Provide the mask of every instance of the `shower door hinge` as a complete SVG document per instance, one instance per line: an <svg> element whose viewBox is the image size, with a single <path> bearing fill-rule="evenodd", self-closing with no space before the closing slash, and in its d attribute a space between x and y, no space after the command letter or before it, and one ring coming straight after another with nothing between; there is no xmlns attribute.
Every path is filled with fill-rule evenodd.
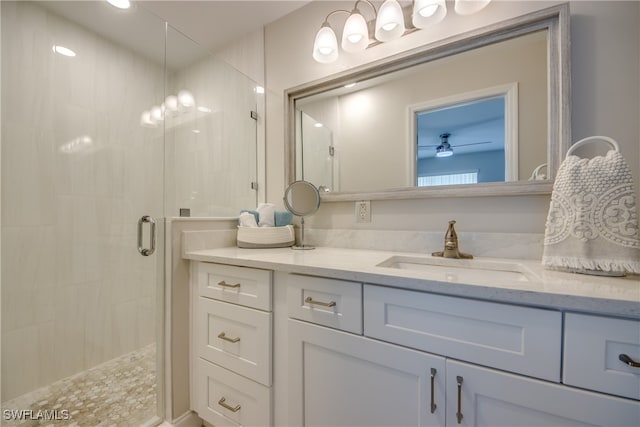
<svg viewBox="0 0 640 427"><path fill-rule="evenodd" d="M251 112L250 110L250 117L255 120L257 121L258 119L258 114L257 112L252 110Z"/></svg>
<svg viewBox="0 0 640 427"><path fill-rule="evenodd" d="M258 183L256 182L251 182L250 186L252 190L256 190L257 192L258 188Z"/></svg>
<svg viewBox="0 0 640 427"><path fill-rule="evenodd" d="M334 146L329 146L329 154L332 158L335 154L335 150Z"/></svg>

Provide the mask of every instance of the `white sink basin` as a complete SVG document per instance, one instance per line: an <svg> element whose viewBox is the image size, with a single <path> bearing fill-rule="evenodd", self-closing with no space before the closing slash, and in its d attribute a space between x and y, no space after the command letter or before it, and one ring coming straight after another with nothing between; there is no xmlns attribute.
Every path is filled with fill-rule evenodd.
<svg viewBox="0 0 640 427"><path fill-rule="evenodd" d="M376 266L404 270L416 271L419 276L435 280L459 283L479 283L496 285L501 284L511 284L515 282L529 282L537 280L534 272L521 263L508 261L473 259L456 259L432 257L392 256Z"/></svg>

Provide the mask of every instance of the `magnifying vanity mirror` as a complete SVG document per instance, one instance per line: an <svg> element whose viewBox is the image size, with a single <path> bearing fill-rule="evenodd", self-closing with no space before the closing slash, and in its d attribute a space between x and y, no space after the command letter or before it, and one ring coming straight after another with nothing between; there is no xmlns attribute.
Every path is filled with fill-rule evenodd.
<svg viewBox="0 0 640 427"><path fill-rule="evenodd" d="M568 25L569 14L568 5L563 4L498 23L288 90L286 161L288 182L305 180L322 189L322 200L361 200L433 197L533 194L550 193L555 173L570 142L570 55ZM535 170L546 164L544 179L533 179Z"/></svg>
<svg viewBox="0 0 640 427"><path fill-rule="evenodd" d="M304 217L314 213L319 209L320 203L320 194L317 188L309 182L300 180L294 182L287 187L284 194L284 205L289 212L301 218L301 234L300 245L291 247L292 249L301 250L306 250L315 248L304 244Z"/></svg>

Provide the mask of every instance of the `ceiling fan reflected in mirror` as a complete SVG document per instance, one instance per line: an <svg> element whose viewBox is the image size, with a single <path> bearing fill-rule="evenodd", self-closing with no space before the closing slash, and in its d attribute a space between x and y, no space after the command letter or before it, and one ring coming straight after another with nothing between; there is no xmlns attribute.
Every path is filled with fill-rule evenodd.
<svg viewBox="0 0 640 427"><path fill-rule="evenodd" d="M448 157L453 155L453 150L452 146L449 142L449 138L452 133L446 132L439 135L441 140L439 145L419 145L418 148L428 148L435 147L436 151L436 157ZM470 146L473 145L488 144L492 141L481 141L479 142L475 142L464 144L458 144L454 146L456 147Z"/></svg>

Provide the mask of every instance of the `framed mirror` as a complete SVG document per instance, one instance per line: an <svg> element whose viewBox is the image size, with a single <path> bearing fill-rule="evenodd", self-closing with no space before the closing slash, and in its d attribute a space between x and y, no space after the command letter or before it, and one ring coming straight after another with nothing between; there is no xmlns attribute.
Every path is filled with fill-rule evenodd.
<svg viewBox="0 0 640 427"><path fill-rule="evenodd" d="M498 23L297 87L286 91L287 103L286 178L288 183L303 179L313 183L326 201L540 194L550 193L555 173L571 141L569 15L568 3ZM544 167L545 174L536 173Z"/></svg>

